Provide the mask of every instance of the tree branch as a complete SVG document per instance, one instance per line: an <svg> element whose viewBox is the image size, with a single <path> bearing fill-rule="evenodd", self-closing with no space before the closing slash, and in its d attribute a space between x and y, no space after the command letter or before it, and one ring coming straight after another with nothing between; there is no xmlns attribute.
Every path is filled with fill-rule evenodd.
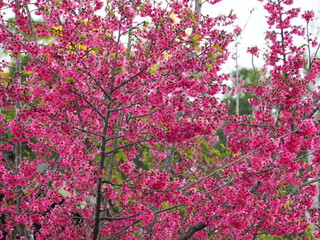
<svg viewBox="0 0 320 240"><path fill-rule="evenodd" d="M185 240L190 238L191 237L197 232L201 230L207 226L207 225L202 222L200 222L190 227L186 233L181 236L178 240Z"/></svg>
<svg viewBox="0 0 320 240"><path fill-rule="evenodd" d="M110 240L114 239L114 238L119 236L125 231L132 226L140 222L141 220L142 222L141 218L140 220L138 220L132 223L120 230L114 234L104 239L106 240Z"/></svg>
<svg viewBox="0 0 320 240"><path fill-rule="evenodd" d="M192 186L198 183L211 177L218 172L222 171L222 170L239 162L256 152L260 150L267 145L271 143L266 143L264 144L258 148L244 155L238 159L219 168L206 176L195 181L186 185L179 190L183 191ZM280 139L285 137L293 133L298 131L300 129L296 129L292 131L277 138L275 139Z"/></svg>
<svg viewBox="0 0 320 240"><path fill-rule="evenodd" d="M314 179L304 183L298 187L294 189L290 192L290 195L293 195L297 192L303 188L308 186L312 184L313 183L319 182L320 180L320 178L316 178Z"/></svg>
<svg viewBox="0 0 320 240"><path fill-rule="evenodd" d="M104 220L108 221L119 220L123 220L135 217L140 215L141 213L140 211L139 213L128 216L120 217L108 217L100 218L101 221L105 221Z"/></svg>
<svg viewBox="0 0 320 240"><path fill-rule="evenodd" d="M79 93L78 93L76 88L73 85L74 90L74 94L75 94L85 101L97 114L98 112L98 115L102 118L100 119L105 119L105 117L98 108L97 108L83 96Z"/></svg>
<svg viewBox="0 0 320 240"><path fill-rule="evenodd" d="M209 191L204 194L206 195L210 194L222 188L233 184L233 181L230 181L224 184Z"/></svg>
<svg viewBox="0 0 320 240"><path fill-rule="evenodd" d="M116 147L118 148L115 148L112 150L106 153L107 156L109 154L117 151L124 148L135 145L136 144L152 140L157 139L156 137L151 137L153 138L145 139L131 143L126 144L122 146Z"/></svg>
<svg viewBox="0 0 320 240"><path fill-rule="evenodd" d="M252 192L252 194L261 186L262 182L261 181L257 181L250 189L251 190L249 190L251 194Z"/></svg>
<svg viewBox="0 0 320 240"><path fill-rule="evenodd" d="M147 68L147 66L144 66L140 71L125 81L112 89L112 92L116 91L118 89L127 84L132 80L144 72Z"/></svg>
<svg viewBox="0 0 320 240"><path fill-rule="evenodd" d="M174 153L175 148L175 144L171 144L168 148L167 150L167 154L166 159L164 165L164 171L169 172L171 168L171 165Z"/></svg>
<svg viewBox="0 0 320 240"><path fill-rule="evenodd" d="M28 3L24 3L24 7L27 13L28 17L28 21L32 37L35 44L37 45L36 35L34 29L34 25L32 21L32 17L29 9Z"/></svg>
<svg viewBox="0 0 320 240"><path fill-rule="evenodd" d="M97 182L96 189L96 199L95 214L94 221L93 236L92 240L97 240L99 239L100 225L100 218L102 199L102 177L100 177ZM105 118L103 115L102 120L103 129L102 133L103 137L101 137L100 157L99 162L99 169L100 171L105 168L104 167L105 160L107 155L106 154L107 139L108 127L109 121L111 116L110 112L107 112ZM111 103L108 104L111 105Z"/></svg>
<svg viewBox="0 0 320 240"><path fill-rule="evenodd" d="M311 152L309 152L294 159L293 158L294 161L308 156L311 155L312 155L316 152L320 150L320 148L317 149Z"/></svg>
<svg viewBox="0 0 320 240"><path fill-rule="evenodd" d="M120 128L123 121L123 110L120 110L118 114L118 117L116 125L114 132L115 137L120 135ZM116 151L114 151L111 156L110 158L108 172L108 181L111 181L113 169L114 168L114 164L116 156L115 157ZM119 142L119 138L116 138L113 143L113 144L112 148L115 149L119 148L118 147Z"/></svg>
<svg viewBox="0 0 320 240"><path fill-rule="evenodd" d="M180 203L181 204L177 204L167 208L161 210L155 211L154 210L154 214L157 214L163 212L168 211L172 209L177 208L181 206L184 206L184 204Z"/></svg>

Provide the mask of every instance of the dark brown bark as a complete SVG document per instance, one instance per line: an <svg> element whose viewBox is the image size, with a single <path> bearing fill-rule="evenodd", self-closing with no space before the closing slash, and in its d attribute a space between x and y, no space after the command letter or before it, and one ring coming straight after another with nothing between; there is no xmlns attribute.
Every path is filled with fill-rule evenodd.
<svg viewBox="0 0 320 240"><path fill-rule="evenodd" d="M186 233L181 236L178 240L185 240L190 238L191 237L197 232L201 230L207 226L207 225L202 222L200 222L190 227Z"/></svg>

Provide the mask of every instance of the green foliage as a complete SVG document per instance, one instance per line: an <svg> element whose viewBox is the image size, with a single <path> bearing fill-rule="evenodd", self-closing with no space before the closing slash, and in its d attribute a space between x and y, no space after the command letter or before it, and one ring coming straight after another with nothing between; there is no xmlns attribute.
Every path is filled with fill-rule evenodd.
<svg viewBox="0 0 320 240"><path fill-rule="evenodd" d="M32 58L28 55L21 55L21 70L22 68L21 75L21 81L22 83L26 82L27 77L31 75L31 73L26 73L28 72L23 71L23 67L27 65L29 60ZM15 72L16 72L15 65L16 65L14 61L12 61L9 67L9 74L10 76L14 76Z"/></svg>
<svg viewBox="0 0 320 240"><path fill-rule="evenodd" d="M215 135L219 137L219 141L216 143L214 147L219 150L221 150L221 145L225 145L226 143L226 135L224 133L222 128L220 128L216 131Z"/></svg>
<svg viewBox="0 0 320 240"><path fill-rule="evenodd" d="M254 96L253 95L252 93L241 93L240 95L239 110L239 114L242 115L251 115L253 111L253 110L252 106L248 103L248 99L250 99ZM235 115L236 113L236 99L233 97L229 97L224 100L229 100L230 102L230 108L228 112L229 115Z"/></svg>
<svg viewBox="0 0 320 240"><path fill-rule="evenodd" d="M243 68L241 68L238 73L238 77L240 81L243 80L244 82L243 88L250 88L250 86L258 84L257 83L257 78L255 70L251 69ZM241 92L239 96L239 115L252 115L253 111L253 107L249 104L248 100L254 97L254 93L242 92ZM222 128L221 128L216 131L216 135L219 137L219 141L216 143L215 148L221 151L222 150L221 145L221 144L225 145L226 143L226 136L224 133ZM228 114L231 115L235 115L236 113L236 97L232 96L228 96L224 98L225 103L228 99L230 101ZM236 72L232 72L232 77L236 77Z"/></svg>
<svg viewBox="0 0 320 240"><path fill-rule="evenodd" d="M5 120L9 121L13 121L16 116L16 111L14 110L1 110L1 114L4 118Z"/></svg>
<svg viewBox="0 0 320 240"><path fill-rule="evenodd" d="M303 239L316 240L316 239L312 233L313 229L312 226L309 226L305 231L300 233L296 235L288 234L281 236L277 236L273 235L265 234L259 237L259 240L294 240Z"/></svg>
<svg viewBox="0 0 320 240"><path fill-rule="evenodd" d="M243 80L245 84L241 87L244 88L249 88L253 85L257 85L257 79L255 70L251 69L243 68L241 68L238 73L238 77L240 81ZM248 103L248 99L254 98L253 97L254 93L241 92L239 98L239 114L242 115L251 115L253 111L253 110L252 106ZM232 96L228 96L223 100L229 100L230 104L229 115L235 115L236 113L236 98ZM236 72L233 72L232 75L234 77L236 76Z"/></svg>

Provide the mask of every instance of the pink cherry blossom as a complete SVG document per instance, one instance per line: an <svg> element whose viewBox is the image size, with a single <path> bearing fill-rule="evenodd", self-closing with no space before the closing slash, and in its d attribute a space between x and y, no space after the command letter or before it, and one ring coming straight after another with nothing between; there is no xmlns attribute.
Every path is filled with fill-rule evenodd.
<svg viewBox="0 0 320 240"><path fill-rule="evenodd" d="M305 27L292 25L299 16L300 9L291 7L293 0L259 0L267 11L266 50L251 46L248 51L254 59L260 55L264 62L262 69L254 69L254 78L250 82L240 79L236 88L239 95L250 93L248 103L253 109L251 115L229 115L228 111L232 106L232 99L224 102L220 95L233 95L232 91L226 83L231 75L222 73L223 66L232 54L232 43L242 30L236 26L236 14L204 16L200 9L222 1L216 0L198 2L184 1L159 2L109 0L36 1L1 1L0 6L2 12L9 11L16 16L9 22L5 15L0 15L0 47L10 54L11 60L0 62L0 135L0 198L0 238L73 239L257 239L266 234L281 236L288 234L300 235L311 225L314 237L319 236L319 208L313 204L318 192L320 153L319 122L317 116L319 105L319 89L310 87L315 85L320 71L320 61L310 53L317 52L318 40ZM301 15L308 23L316 19L312 10ZM227 138L224 145L217 137L221 130ZM296 44L296 39L305 40L306 44Z"/></svg>

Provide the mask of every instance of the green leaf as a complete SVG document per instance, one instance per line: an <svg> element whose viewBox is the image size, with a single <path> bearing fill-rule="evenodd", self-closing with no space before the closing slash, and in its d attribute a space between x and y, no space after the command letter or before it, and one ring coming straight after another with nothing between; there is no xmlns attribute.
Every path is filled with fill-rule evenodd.
<svg viewBox="0 0 320 240"><path fill-rule="evenodd" d="M124 182L124 180L123 179L119 177L115 177L116 180L118 184L123 184Z"/></svg>
<svg viewBox="0 0 320 240"><path fill-rule="evenodd" d="M207 55L212 59L216 58L215 57L215 53L213 52L208 52Z"/></svg>
<svg viewBox="0 0 320 240"><path fill-rule="evenodd" d="M193 37L193 41L195 41L199 39L200 39L201 36L199 34L195 34Z"/></svg>
<svg viewBox="0 0 320 240"><path fill-rule="evenodd" d="M61 0L56 0L58 1L55 1L53 5L56 7L59 7L57 6L61 5Z"/></svg>
<svg viewBox="0 0 320 240"><path fill-rule="evenodd" d="M193 23L197 23L197 22L192 14L191 20Z"/></svg>
<svg viewBox="0 0 320 240"><path fill-rule="evenodd" d="M118 152L117 150L117 153L115 155L117 159L121 160L121 159L126 161L127 159L128 161L128 157L124 154L124 152L119 150Z"/></svg>
<svg viewBox="0 0 320 240"><path fill-rule="evenodd" d="M81 39L88 39L90 37L79 35L77 36Z"/></svg>
<svg viewBox="0 0 320 240"><path fill-rule="evenodd" d="M213 149L213 152L218 156L222 155L221 154L221 152L219 150L215 149Z"/></svg>
<svg viewBox="0 0 320 240"><path fill-rule="evenodd" d="M213 48L217 49L219 52L224 53L224 50L218 45L214 45Z"/></svg>
<svg viewBox="0 0 320 240"><path fill-rule="evenodd" d="M166 202L162 202L161 205L162 205L164 209L169 208L171 206Z"/></svg>
<svg viewBox="0 0 320 240"><path fill-rule="evenodd" d="M202 156L205 161L205 162L209 164L213 162L212 159L204 154Z"/></svg>
<svg viewBox="0 0 320 240"><path fill-rule="evenodd" d="M152 74L156 73L157 70L160 65L161 64L156 64L152 65L148 72Z"/></svg>
<svg viewBox="0 0 320 240"><path fill-rule="evenodd" d="M11 121L15 118L16 114L16 111L14 110L1 110L1 113L6 120Z"/></svg>
<svg viewBox="0 0 320 240"><path fill-rule="evenodd" d="M213 69L213 65L212 64L208 64L207 67L209 69Z"/></svg>

